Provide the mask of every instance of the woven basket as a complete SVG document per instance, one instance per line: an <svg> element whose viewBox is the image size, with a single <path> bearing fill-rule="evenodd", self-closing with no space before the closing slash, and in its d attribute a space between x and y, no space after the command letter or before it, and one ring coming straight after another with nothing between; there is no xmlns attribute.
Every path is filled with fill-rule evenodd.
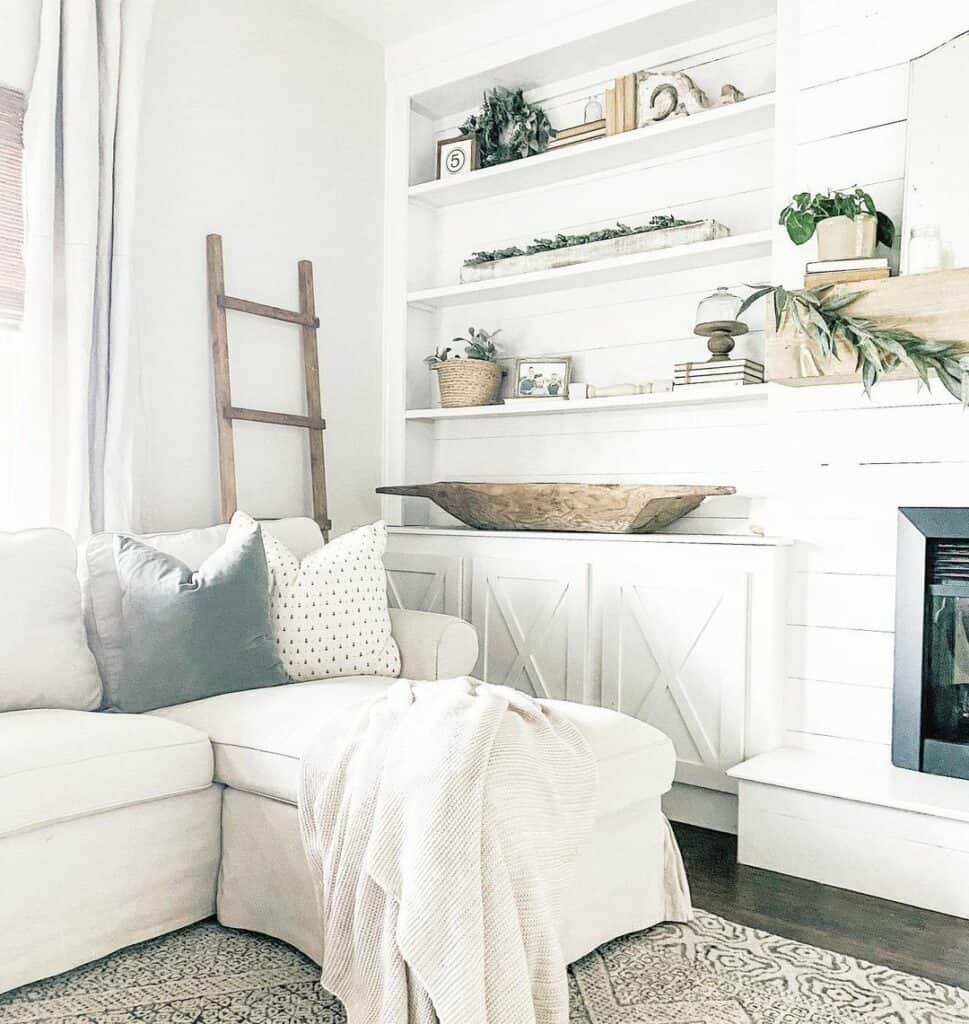
<svg viewBox="0 0 969 1024"><path fill-rule="evenodd" d="M451 359L438 363L435 367L438 377L441 405L448 408L491 405L495 403L501 380L501 372L497 364L489 361L474 359Z"/></svg>

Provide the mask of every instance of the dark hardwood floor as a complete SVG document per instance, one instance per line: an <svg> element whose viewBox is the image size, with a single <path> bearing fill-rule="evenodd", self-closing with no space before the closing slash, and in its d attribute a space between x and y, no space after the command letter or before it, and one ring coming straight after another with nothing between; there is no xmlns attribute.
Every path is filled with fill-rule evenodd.
<svg viewBox="0 0 969 1024"><path fill-rule="evenodd" d="M687 869L694 905L731 921L917 975L969 989L969 921L738 864L736 863L736 837L674 822L674 828Z"/></svg>

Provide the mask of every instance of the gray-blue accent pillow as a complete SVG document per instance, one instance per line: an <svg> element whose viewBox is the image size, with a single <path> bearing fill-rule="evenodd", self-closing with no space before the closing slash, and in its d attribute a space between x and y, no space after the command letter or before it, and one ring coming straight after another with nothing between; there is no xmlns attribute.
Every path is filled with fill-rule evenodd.
<svg viewBox="0 0 969 1024"><path fill-rule="evenodd" d="M289 683L289 679L276 653L269 610L269 578L261 530L257 525L235 533L194 572L180 560L123 534L115 537L115 554L122 595L122 609L125 637L124 680L117 696L118 711L136 713L226 693Z"/></svg>

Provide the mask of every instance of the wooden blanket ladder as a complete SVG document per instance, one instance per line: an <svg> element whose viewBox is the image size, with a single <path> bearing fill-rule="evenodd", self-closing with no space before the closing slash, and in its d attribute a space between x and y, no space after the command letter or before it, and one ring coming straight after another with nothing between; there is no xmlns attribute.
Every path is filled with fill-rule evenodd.
<svg viewBox="0 0 969 1024"><path fill-rule="evenodd" d="M317 332L320 320L316 317L312 262L304 260L298 262L299 310L292 311L228 295L225 290L222 237L211 233L207 238L208 308L214 370L222 515L227 522L237 509L237 497L233 425L235 419L305 428L309 433L310 468L312 489L313 516L328 541L331 526L327 510L323 436L325 422L322 417ZM231 400L226 310L234 310L300 326L307 414L300 415L237 407Z"/></svg>

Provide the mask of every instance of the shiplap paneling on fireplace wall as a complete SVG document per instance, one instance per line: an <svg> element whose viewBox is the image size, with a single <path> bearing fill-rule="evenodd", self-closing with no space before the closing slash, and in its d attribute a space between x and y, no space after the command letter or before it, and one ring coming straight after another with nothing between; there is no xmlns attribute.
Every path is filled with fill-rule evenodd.
<svg viewBox="0 0 969 1024"><path fill-rule="evenodd" d="M854 386L784 390L771 398L771 530L797 538L788 605L787 720L790 744L887 759L890 736L896 507L908 504L969 505L969 423L957 406L939 395L918 394L914 384L882 385L870 402ZM900 227L904 178L909 60L969 26L969 13L962 2L933 0L917 5L886 0L849 3L822 0L802 7L796 165L798 189L863 186Z"/></svg>

